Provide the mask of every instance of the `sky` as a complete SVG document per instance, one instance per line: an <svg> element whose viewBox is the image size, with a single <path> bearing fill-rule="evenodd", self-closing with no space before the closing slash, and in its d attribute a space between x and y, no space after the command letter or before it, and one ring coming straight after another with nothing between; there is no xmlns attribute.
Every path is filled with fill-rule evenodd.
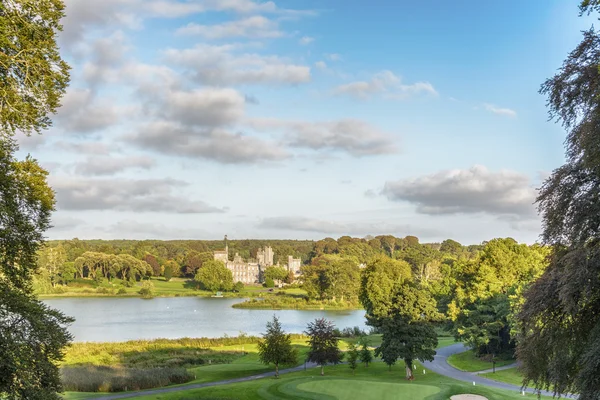
<svg viewBox="0 0 600 400"><path fill-rule="evenodd" d="M538 241L542 226L535 205L536 191L548 175L564 162L564 129L548 119L544 96L538 93L540 85L557 71L565 57L581 40L581 30L591 28L596 16L578 16L577 0L443 1L249 0L66 0L66 16L59 40L62 55L71 67L71 82L51 129L40 136L20 137L21 155L31 154L50 172L49 180L58 200L49 239L220 239L320 239L326 237L379 235L418 236L422 242L437 242L450 238L467 245L499 237L510 237L529 244Z"/></svg>

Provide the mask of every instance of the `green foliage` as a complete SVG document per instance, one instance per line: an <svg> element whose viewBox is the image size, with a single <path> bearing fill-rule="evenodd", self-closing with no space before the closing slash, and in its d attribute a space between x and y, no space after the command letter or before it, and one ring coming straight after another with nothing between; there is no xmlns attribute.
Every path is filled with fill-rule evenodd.
<svg viewBox="0 0 600 400"><path fill-rule="evenodd" d="M155 290L153 282L149 280L147 280L142 283L142 287L139 292L140 295L144 298L151 298L154 296Z"/></svg>
<svg viewBox="0 0 600 400"><path fill-rule="evenodd" d="M361 345L360 354L360 358L361 362L365 364L366 367L368 367L369 363L373 360L373 356L371 351L369 348L369 342L367 338L363 336L360 341Z"/></svg>
<svg viewBox="0 0 600 400"><path fill-rule="evenodd" d="M244 285L243 283L238 281L234 284L233 289L234 292L238 292L238 293L243 291L244 289Z"/></svg>
<svg viewBox="0 0 600 400"><path fill-rule="evenodd" d="M508 238L506 239L495 239L486 243L475 259L462 261L454 263L454 294L446 312L454 324L455 336L477 350L481 354L511 354L516 344L511 334L513 315L519 307L520 292L543 272L546 265L547 249L538 245L528 246Z"/></svg>
<svg viewBox="0 0 600 400"><path fill-rule="evenodd" d="M265 269L264 275L265 279L270 279L273 281L282 281L286 279L288 275L288 272L285 268L277 266L270 266Z"/></svg>
<svg viewBox="0 0 600 400"><path fill-rule="evenodd" d="M283 331L279 322L276 316L273 316L273 320L267 323L266 328L266 332L263 336L263 340L258 343L258 349L259 359L265 364L274 364L276 377L279 377L279 365L289 364L293 364L297 362L297 351L292 347L291 340L291 336Z"/></svg>
<svg viewBox="0 0 600 400"><path fill-rule="evenodd" d="M367 320L371 321L388 315L394 305L392 297L396 286L411 278L411 272L410 265L404 261L400 261L382 257L375 260L366 267L362 274L359 299L367 312Z"/></svg>
<svg viewBox="0 0 600 400"><path fill-rule="evenodd" d="M264 283L263 286L267 288L273 288L275 287L275 283L274 283L273 279L269 278L266 278Z"/></svg>
<svg viewBox="0 0 600 400"><path fill-rule="evenodd" d="M168 260L163 266L164 270L163 275L164 273L164 277L167 282L171 280L171 278L175 276L179 276L180 267L176 262L172 260Z"/></svg>
<svg viewBox="0 0 600 400"><path fill-rule="evenodd" d="M350 369L352 369L354 375L356 369L358 365L358 361L360 353L358 348L357 347L354 343L349 343L348 345L348 349L346 353L346 358Z"/></svg>
<svg viewBox="0 0 600 400"><path fill-rule="evenodd" d="M346 301L355 301L358 295L360 277L359 264L356 259L334 255L323 255L312 259L312 264L301 267L303 286L307 292L309 297L324 300L328 299Z"/></svg>
<svg viewBox="0 0 600 400"><path fill-rule="evenodd" d="M343 358L343 354L338 347L338 339L334 334L334 326L332 322L322 318L309 323L305 332L309 337L308 341L310 348L307 356L307 360L315 363L321 366L321 375L325 374L323 368L328 363L336 364L340 363Z"/></svg>
<svg viewBox="0 0 600 400"><path fill-rule="evenodd" d="M0 87L0 139L4 139L20 131L26 134L39 133L51 125L49 114L55 113L60 104L60 99L64 93L69 82L68 65L61 59L56 41L58 31L62 29L60 21L64 14L64 4L62 0L41 0L37 1L19 0L4 1L0 13L0 79L3 83Z"/></svg>
<svg viewBox="0 0 600 400"><path fill-rule="evenodd" d="M161 387L173 384L181 384L189 382L193 380L195 376L183 368L169 368L137 369L117 367L97 366L84 366L82 367L66 367L61 370L61 378L63 382L64 389L68 391L91 392L117 392L141 390Z"/></svg>
<svg viewBox="0 0 600 400"><path fill-rule="evenodd" d="M225 265L220 261L212 260L204 263L203 267L197 272L195 279L200 285L202 289L213 291L231 291L233 288L233 275L231 271L225 267Z"/></svg>

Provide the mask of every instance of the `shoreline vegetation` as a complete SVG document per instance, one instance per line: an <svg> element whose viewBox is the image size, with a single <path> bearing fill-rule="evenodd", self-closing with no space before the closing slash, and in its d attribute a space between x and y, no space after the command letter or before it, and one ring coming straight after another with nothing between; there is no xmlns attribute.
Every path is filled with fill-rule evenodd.
<svg viewBox="0 0 600 400"><path fill-rule="evenodd" d="M152 298L157 297L161 298L178 297L214 297L216 292L199 289L193 280L182 278L173 278L169 281L154 277L149 280L153 285L153 290L150 296L140 293L144 280L127 287L124 282L116 279L111 282L105 281L99 283L90 279L80 279L68 285L57 286L53 293L38 294L41 300L61 298ZM317 300L309 299L303 289L295 288L274 288L270 289L257 285L248 285L238 292L222 292L220 297L227 298L238 298L247 300L232 305L233 308L247 309L298 310L353 310L362 309L360 304L349 302L330 300Z"/></svg>

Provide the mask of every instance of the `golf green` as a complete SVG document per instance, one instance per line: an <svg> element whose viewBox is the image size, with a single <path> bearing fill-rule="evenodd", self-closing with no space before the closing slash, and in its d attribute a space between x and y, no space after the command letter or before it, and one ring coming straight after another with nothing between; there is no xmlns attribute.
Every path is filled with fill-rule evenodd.
<svg viewBox="0 0 600 400"><path fill-rule="evenodd" d="M331 396L339 400L351 399L372 400L420 400L439 392L439 388L432 386L409 383L397 383L356 381L341 379L315 379L314 381L301 383L296 386L296 390L311 392Z"/></svg>

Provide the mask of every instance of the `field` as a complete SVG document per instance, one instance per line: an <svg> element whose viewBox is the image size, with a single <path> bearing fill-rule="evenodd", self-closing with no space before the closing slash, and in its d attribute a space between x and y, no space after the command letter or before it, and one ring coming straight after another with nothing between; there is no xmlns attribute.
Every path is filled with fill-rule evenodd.
<svg viewBox="0 0 600 400"><path fill-rule="evenodd" d="M489 373L481 374L483 377L497 381L508 383L515 385L522 385L523 377L516 367L514 368L507 369L505 370L497 371L494 373Z"/></svg>
<svg viewBox="0 0 600 400"><path fill-rule="evenodd" d="M189 400L193 399L248 400L307 399L317 400L350 399L422 400L447 400L451 395L466 393L478 394L486 397L490 400L536 399L535 395L522 396L518 393L486 388L456 381L431 373L417 375L414 382L404 381L404 367L402 361L394 366L391 372L382 362L375 362L368 367L360 366L354 376L347 365L330 366L325 368L325 377L318 376L318 368L284 375L280 379L268 378L253 381L165 394L141 396L135 398L142 400ZM66 400L82 400L94 397L68 394Z"/></svg>
<svg viewBox="0 0 600 400"><path fill-rule="evenodd" d="M475 372L490 369L492 369L493 365L491 361L482 360L477 357L473 351L470 350L465 352L452 355L448 358L448 363L454 367L460 370L470 372ZM507 360L497 360L496 367L500 367L502 366L509 365L515 362L514 358Z"/></svg>

